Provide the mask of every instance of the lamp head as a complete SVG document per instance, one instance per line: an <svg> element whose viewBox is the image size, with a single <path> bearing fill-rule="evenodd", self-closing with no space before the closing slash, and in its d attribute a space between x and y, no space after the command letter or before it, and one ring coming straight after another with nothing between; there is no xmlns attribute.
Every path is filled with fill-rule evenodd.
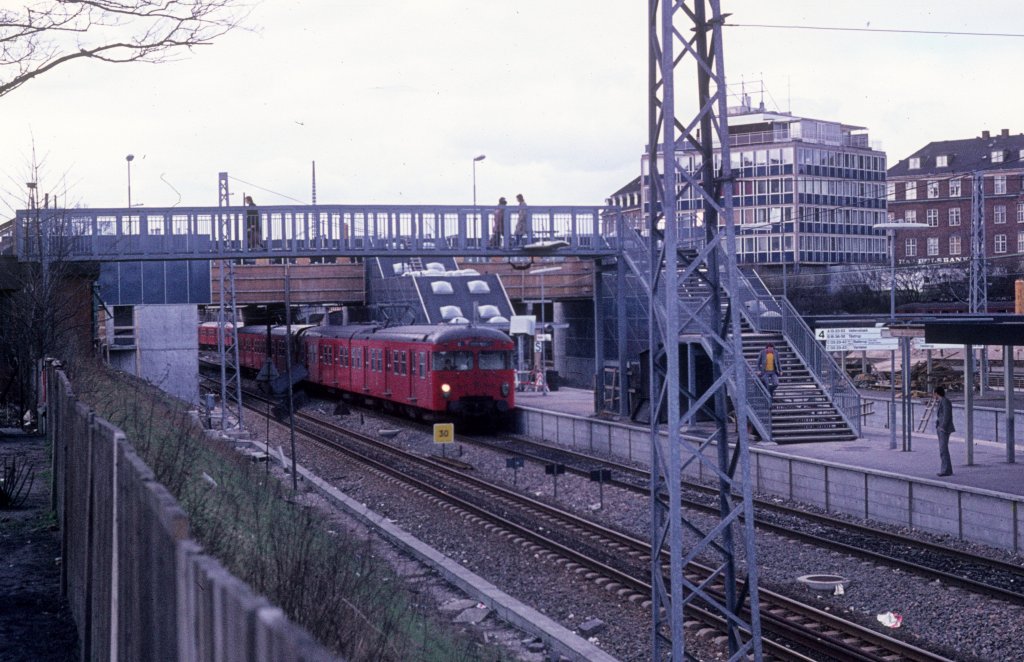
<svg viewBox="0 0 1024 662"><path fill-rule="evenodd" d="M478 162L484 160L486 157L486 155L482 154L477 156L473 159L474 162Z"/></svg>
<svg viewBox="0 0 1024 662"><path fill-rule="evenodd" d="M126 160L126 161L130 163L135 158L133 154L129 154L125 156Z"/></svg>

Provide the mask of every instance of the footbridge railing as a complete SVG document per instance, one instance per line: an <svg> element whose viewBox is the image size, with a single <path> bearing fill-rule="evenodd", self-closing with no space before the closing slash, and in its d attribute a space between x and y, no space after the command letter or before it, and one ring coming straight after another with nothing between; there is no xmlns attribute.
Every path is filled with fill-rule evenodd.
<svg viewBox="0 0 1024 662"><path fill-rule="evenodd" d="M158 208L31 209L18 211L12 227L2 236L0 250L14 253L21 260L36 261L42 257L84 261L204 259L364 256L405 254L426 256L511 255L557 247L560 255L596 256L614 253L604 235L604 228L620 226L620 209L606 206L538 206L516 207L428 205L295 205L291 206Z"/></svg>

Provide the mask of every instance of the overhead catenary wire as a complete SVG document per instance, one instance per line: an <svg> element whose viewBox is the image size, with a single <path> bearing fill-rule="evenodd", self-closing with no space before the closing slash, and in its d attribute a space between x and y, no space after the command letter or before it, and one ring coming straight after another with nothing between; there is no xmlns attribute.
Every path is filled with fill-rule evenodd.
<svg viewBox="0 0 1024 662"><path fill-rule="evenodd" d="M894 28L850 27L838 26L818 26L787 24L725 23L725 27L735 27L821 31L857 32L930 35L1011 38L1024 38L1024 33L1009 33L939 30L929 30Z"/></svg>
<svg viewBox="0 0 1024 662"><path fill-rule="evenodd" d="M277 192L272 190L241 179L234 176L229 175L229 179L255 188L268 193L305 205L306 201L301 200L285 194Z"/></svg>

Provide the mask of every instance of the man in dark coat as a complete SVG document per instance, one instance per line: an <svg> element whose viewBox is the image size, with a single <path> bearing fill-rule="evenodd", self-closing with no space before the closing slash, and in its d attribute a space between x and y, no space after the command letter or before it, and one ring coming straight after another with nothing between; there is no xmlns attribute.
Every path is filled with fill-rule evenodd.
<svg viewBox="0 0 1024 662"><path fill-rule="evenodd" d="M950 400L945 397L945 390L941 385L934 389L934 396L936 400L936 430L938 438L941 467L938 476L949 476L953 474L949 449L949 438L951 433L955 431L952 413L952 406Z"/></svg>

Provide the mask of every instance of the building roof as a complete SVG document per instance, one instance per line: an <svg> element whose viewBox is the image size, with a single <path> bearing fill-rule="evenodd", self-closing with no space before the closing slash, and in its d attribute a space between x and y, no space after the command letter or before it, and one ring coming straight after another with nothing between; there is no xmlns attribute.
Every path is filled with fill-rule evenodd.
<svg viewBox="0 0 1024 662"><path fill-rule="evenodd" d="M967 139L940 141L932 142L894 165L887 170L888 177L909 177L973 172L979 170L1019 169L1023 166L1020 156L1024 147L1024 134L1009 135L1008 130L1003 130L999 135L991 135L986 130L981 136ZM1004 163L992 163L991 153L997 150L1004 151ZM909 169L910 158L920 158L920 168ZM938 156L948 156L947 165L943 167L936 166Z"/></svg>
<svg viewBox="0 0 1024 662"><path fill-rule="evenodd" d="M623 186L618 190L613 193L610 197L614 197L631 193L639 193L641 189L640 181L642 177L638 176L628 183Z"/></svg>

